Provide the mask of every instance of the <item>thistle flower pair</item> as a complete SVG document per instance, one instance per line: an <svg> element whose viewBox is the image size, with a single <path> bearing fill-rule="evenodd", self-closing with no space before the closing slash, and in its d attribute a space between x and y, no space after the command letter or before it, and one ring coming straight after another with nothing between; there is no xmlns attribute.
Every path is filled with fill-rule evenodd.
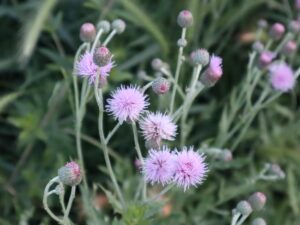
<svg viewBox="0 0 300 225"><path fill-rule="evenodd" d="M143 167L143 173L147 182L149 182L152 184L157 183L163 185L173 182L179 187L184 189L185 191L192 186L196 186L204 182L204 180L208 171L207 166L205 162L205 156L194 151L193 147L183 147L181 151L176 151L172 152L165 146L160 150L150 150L148 156L145 160Z"/></svg>

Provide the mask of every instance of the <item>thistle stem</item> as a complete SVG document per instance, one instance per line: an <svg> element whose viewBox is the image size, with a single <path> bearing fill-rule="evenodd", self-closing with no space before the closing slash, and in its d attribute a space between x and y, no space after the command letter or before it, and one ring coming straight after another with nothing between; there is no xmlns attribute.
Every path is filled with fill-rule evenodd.
<svg viewBox="0 0 300 225"><path fill-rule="evenodd" d="M98 42L99 42L99 40L101 36L103 33L103 29L99 29L99 31L98 31L95 39L92 46L90 53L92 53L93 54Z"/></svg>
<svg viewBox="0 0 300 225"><path fill-rule="evenodd" d="M49 190L51 186L55 183L59 182L59 177L57 176L55 177L49 181L45 188L43 198L43 204L44 208L51 218L58 222L58 223L62 224L64 222L56 216L50 209L48 205L47 199L48 199L49 194Z"/></svg>
<svg viewBox="0 0 300 225"><path fill-rule="evenodd" d="M144 165L144 161L141 151L139 143L138 138L137 130L135 122L132 122L132 127L134 138L135 148L139 159L142 165ZM147 198L147 184L145 179L144 178L143 194L143 200L146 200Z"/></svg>
<svg viewBox="0 0 300 225"><path fill-rule="evenodd" d="M236 225L236 224L238 220L241 215L240 213L234 213L233 217L232 218L231 225Z"/></svg>
<svg viewBox="0 0 300 225"><path fill-rule="evenodd" d="M183 51L184 47L180 47L179 50L177 62L177 65L175 75L174 88L173 86L172 92L170 106L170 114L174 113L173 112L175 101L176 94L176 90L178 85L179 76L182 64L183 60L182 62ZM181 39L185 39L186 33L186 28L183 28L182 31L181 35Z"/></svg>
<svg viewBox="0 0 300 225"><path fill-rule="evenodd" d="M122 124L122 122L118 122L113 129L114 130L111 130L105 140L105 142L107 145L109 141L112 137Z"/></svg>
<svg viewBox="0 0 300 225"><path fill-rule="evenodd" d="M118 184L114 173L112 167L110 160L107 146L104 133L103 126L103 111L104 113L103 101L102 90L98 89L99 75L99 71L97 72L96 81L94 87L94 91L96 99L99 109L98 126L98 130L100 138L101 143L103 147L102 150L103 148L104 157L106 165L115 190L121 203L123 207L125 207L125 203L124 198Z"/></svg>
<svg viewBox="0 0 300 225"><path fill-rule="evenodd" d="M103 46L108 46L106 45L110 42L117 32L114 28L111 33L109 35L105 40L103 43Z"/></svg>
<svg viewBox="0 0 300 225"><path fill-rule="evenodd" d="M65 211L63 219L64 223L65 224L69 224L69 215L72 205L73 201L75 198L76 190L76 186L72 186L71 191L71 192L67 206L66 210Z"/></svg>

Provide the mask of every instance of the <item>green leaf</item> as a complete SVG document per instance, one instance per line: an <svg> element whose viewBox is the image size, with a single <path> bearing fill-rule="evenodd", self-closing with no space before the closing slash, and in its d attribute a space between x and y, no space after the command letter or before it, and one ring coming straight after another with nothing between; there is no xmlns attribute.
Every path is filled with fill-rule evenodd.
<svg viewBox="0 0 300 225"><path fill-rule="evenodd" d="M13 92L11 93L10 93L1 97L0 100L0 113L3 112L3 111L5 108L7 106L15 100L20 96L20 93L18 92Z"/></svg>

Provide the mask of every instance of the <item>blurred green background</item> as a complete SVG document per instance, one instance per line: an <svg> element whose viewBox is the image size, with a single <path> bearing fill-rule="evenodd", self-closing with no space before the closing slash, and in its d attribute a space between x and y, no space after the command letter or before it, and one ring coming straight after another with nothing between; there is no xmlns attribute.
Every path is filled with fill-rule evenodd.
<svg viewBox="0 0 300 225"><path fill-rule="evenodd" d="M247 61L258 19L265 18L270 22L279 21L286 24L297 15L293 1L283 0L172 0L157 1L149 0L67 0L63 1L47 0L2 0L0 4L0 47L1 51L0 64L0 150L0 224L53 224L43 209L41 200L44 187L49 180L56 175L57 169L69 160L77 158L74 137L74 117L71 105L71 78L74 54L80 44L79 29L83 22L96 22L100 19L112 20L118 18L124 19L127 23L126 31L121 35L116 36L109 46L114 54L117 65L110 77L108 91L114 88L121 83L140 83L137 77L138 70L146 70L149 74L153 74L150 64L152 58L159 57L168 62L174 68L177 55L176 42L180 35L180 30L176 23L177 13L184 8L192 11L195 21L193 27L188 30L188 52L198 47L202 47L216 53L224 58L224 76L217 85L199 97L192 111L195 118L196 128L189 139L190 144L198 144L202 141L214 137L217 133L222 108L227 101L232 88L241 81L246 71ZM234 161L225 166L219 165L200 188L186 193L176 192L176 204L169 203L170 215L164 211L156 224L197 224L210 225L229 224L232 209L238 201L246 197L254 191L262 191L266 193L268 200L266 208L261 214L271 225L300 225L300 208L300 138L299 87L293 93L282 96L278 101L259 114L242 142L234 152ZM93 100L88 105L83 127L84 139L83 144L85 161L89 183L100 183L109 189L110 184L104 168L104 162L102 154L97 146L97 107ZM130 186L138 176L133 164L135 157L132 138L121 138L128 133L128 127L123 126L114 139L111 145L115 153L113 158L116 172L122 184L129 194L135 192L134 187ZM265 162L279 163L287 173L287 179L276 182L261 182L251 185L246 181L264 166ZM112 216L113 212L100 190L95 199L101 217ZM80 224L85 224L81 201L78 197L71 216ZM111 118L106 117L105 126L108 130L115 124ZM187 66L182 75L182 80L191 75ZM299 67L299 53L298 53L293 68Z"/></svg>

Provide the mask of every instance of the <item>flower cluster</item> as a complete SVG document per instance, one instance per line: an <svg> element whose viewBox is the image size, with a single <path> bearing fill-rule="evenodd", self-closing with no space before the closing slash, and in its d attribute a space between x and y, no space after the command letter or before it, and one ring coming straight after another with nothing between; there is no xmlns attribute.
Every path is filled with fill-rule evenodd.
<svg viewBox="0 0 300 225"><path fill-rule="evenodd" d="M196 186L195 187L203 182L208 172L207 165L205 162L205 156L195 151L194 151L193 147L183 147L181 151L176 150L172 152L165 146L160 150L150 150L148 157L145 160L143 167L143 171L146 181L152 183L152 184L157 183L164 185L173 182L178 186L186 190L192 186Z"/></svg>

